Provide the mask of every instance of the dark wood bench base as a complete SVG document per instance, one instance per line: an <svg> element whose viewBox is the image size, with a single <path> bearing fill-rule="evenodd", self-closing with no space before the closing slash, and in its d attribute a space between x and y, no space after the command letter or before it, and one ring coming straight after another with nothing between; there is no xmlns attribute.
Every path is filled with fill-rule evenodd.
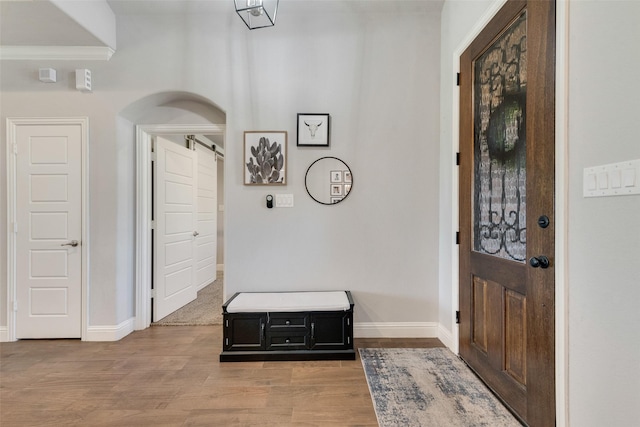
<svg viewBox="0 0 640 427"><path fill-rule="evenodd" d="M318 351L305 350L283 351L223 351L220 355L220 362L238 362L261 361L298 361L321 360L355 360L356 356L355 349L350 350Z"/></svg>
<svg viewBox="0 0 640 427"><path fill-rule="evenodd" d="M346 291L350 306L349 310L331 311L270 312L228 312L227 307L238 294L230 298L223 306L223 350L220 356L220 362L247 361L284 361L307 360L355 360L356 356L353 344L353 302L350 292Z"/></svg>

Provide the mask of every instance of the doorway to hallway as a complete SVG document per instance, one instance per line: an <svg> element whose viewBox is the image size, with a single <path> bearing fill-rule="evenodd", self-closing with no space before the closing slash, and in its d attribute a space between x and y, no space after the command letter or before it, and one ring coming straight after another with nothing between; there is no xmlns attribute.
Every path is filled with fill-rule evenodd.
<svg viewBox="0 0 640 427"><path fill-rule="evenodd" d="M150 326L152 321L152 305L154 274L152 274L153 244L152 236L154 223L153 212L152 160L153 156L151 149L155 137L183 137L187 135L205 135L210 140L224 144L225 125L141 125L137 126L137 179L137 208L136 279L136 329L144 329ZM215 233L219 236L224 233L223 221L221 217L215 226ZM217 145L215 152L219 160L224 158L224 149ZM223 266L218 261L221 257L213 261L217 271ZM223 204L216 203L213 207L219 211L223 211ZM224 295L224 280L222 275L221 292ZM218 183L218 188L222 188L222 183ZM209 224L210 230L214 224ZM199 230L192 230L197 232L199 236Z"/></svg>

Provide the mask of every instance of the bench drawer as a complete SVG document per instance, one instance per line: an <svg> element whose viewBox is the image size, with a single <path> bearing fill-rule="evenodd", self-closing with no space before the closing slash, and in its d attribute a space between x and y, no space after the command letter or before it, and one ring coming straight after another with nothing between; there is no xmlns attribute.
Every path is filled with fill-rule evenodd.
<svg viewBox="0 0 640 427"><path fill-rule="evenodd" d="M270 329L274 331L279 330L302 329L308 329L309 321L309 315L302 313L270 313L269 320L269 325Z"/></svg>
<svg viewBox="0 0 640 427"><path fill-rule="evenodd" d="M309 337L307 334L303 335L298 335L284 334L282 335L272 335L267 338L267 350L304 350L308 348L309 344Z"/></svg>

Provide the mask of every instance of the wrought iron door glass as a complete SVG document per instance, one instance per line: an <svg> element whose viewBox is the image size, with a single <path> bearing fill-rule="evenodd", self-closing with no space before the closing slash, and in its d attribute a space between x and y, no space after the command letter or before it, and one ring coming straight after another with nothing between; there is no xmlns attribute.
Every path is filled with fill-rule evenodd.
<svg viewBox="0 0 640 427"><path fill-rule="evenodd" d="M526 47L526 10L507 28L485 52L474 61L473 107L474 121L473 246L474 251L484 253L524 263L526 257L526 131L525 127L526 109L527 64Z"/></svg>

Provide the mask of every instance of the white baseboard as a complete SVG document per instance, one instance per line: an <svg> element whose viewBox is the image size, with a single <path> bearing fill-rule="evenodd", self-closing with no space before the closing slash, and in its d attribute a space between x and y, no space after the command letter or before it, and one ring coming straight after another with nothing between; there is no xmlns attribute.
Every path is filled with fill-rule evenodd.
<svg viewBox="0 0 640 427"><path fill-rule="evenodd" d="M385 323L363 322L358 323L354 323L354 338L438 338L438 323L434 322L389 322Z"/></svg>
<svg viewBox="0 0 640 427"><path fill-rule="evenodd" d="M439 338L447 348L454 349L453 341L451 332L444 328L439 324L435 322L393 322L383 323L362 322L354 324L354 338ZM85 341L117 341L134 331L135 321L134 317L114 326L89 326ZM7 326L0 326L0 342L7 342Z"/></svg>
<svg viewBox="0 0 640 427"><path fill-rule="evenodd" d="M452 332L443 327L441 323L438 326L438 338L445 346L453 351L455 347Z"/></svg>
<svg viewBox="0 0 640 427"><path fill-rule="evenodd" d="M130 318L117 325L95 326L88 326L87 333L84 339L86 341L117 341L134 331L135 322L135 318Z"/></svg>

